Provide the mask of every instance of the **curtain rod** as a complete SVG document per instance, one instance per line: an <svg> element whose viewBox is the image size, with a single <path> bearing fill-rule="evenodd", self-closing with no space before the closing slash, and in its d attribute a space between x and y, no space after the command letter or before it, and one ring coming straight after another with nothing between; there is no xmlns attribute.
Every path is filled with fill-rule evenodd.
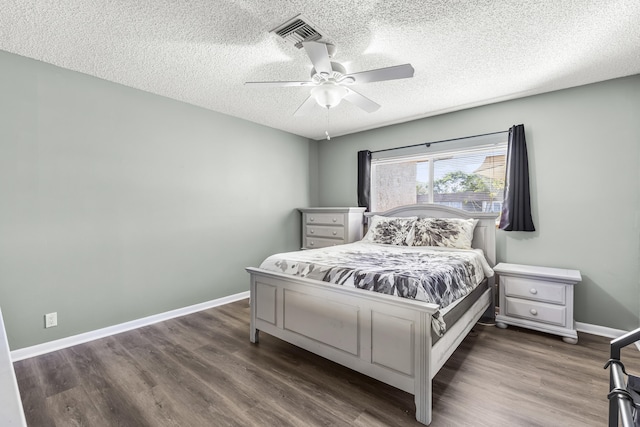
<svg viewBox="0 0 640 427"><path fill-rule="evenodd" d="M449 139L429 142L422 143L391 148L371 151L372 155L374 153L384 152L394 150L409 148L425 145L428 149L432 144L466 139L479 137L499 134L504 133L509 133L509 129L504 131L501 131L488 133L469 136Z"/></svg>

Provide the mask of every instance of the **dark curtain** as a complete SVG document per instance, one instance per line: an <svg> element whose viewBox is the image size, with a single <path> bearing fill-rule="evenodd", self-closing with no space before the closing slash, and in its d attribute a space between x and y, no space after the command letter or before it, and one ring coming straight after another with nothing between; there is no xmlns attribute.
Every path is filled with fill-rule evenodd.
<svg viewBox="0 0 640 427"><path fill-rule="evenodd" d="M371 158L371 152L367 150L358 151L358 187L357 191L358 197L358 207L366 207L368 212L370 209L370 200Z"/></svg>
<svg viewBox="0 0 640 427"><path fill-rule="evenodd" d="M516 125L509 129L509 133L506 176L504 194L504 202L500 221L499 228L506 231L535 231L531 215L528 163L528 159L525 136L524 125Z"/></svg>

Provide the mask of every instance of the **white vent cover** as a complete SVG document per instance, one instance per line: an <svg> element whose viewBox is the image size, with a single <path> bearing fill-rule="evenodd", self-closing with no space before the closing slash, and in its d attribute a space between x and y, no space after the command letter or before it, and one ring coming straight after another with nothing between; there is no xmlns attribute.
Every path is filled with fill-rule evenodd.
<svg viewBox="0 0 640 427"><path fill-rule="evenodd" d="M269 33L273 33L282 38L288 43L293 45L299 49L303 47L301 42L316 41L322 38L323 34L307 19L301 15L297 15L297 16L279 26Z"/></svg>

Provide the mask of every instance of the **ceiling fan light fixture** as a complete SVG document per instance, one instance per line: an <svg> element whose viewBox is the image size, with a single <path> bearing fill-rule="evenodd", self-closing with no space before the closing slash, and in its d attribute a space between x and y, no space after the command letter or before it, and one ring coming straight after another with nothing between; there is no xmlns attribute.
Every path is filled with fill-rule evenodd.
<svg viewBox="0 0 640 427"><path fill-rule="evenodd" d="M325 42L303 39L300 43L311 61L312 67L310 74L311 80L303 82L290 81L260 82L245 82L245 85L268 87L312 86L310 95L294 112L294 116L302 116L310 113L314 107L314 101L323 108L329 109L338 106L343 99L369 113L377 111L381 106L356 91L345 86L352 85L409 78L414 76L414 68L409 64L400 65L358 72L350 75L342 64L331 60L335 51L335 46Z"/></svg>
<svg viewBox="0 0 640 427"><path fill-rule="evenodd" d="M332 82L327 82L312 89L311 94L319 105L324 108L332 108L340 104L343 98L347 96L349 89Z"/></svg>

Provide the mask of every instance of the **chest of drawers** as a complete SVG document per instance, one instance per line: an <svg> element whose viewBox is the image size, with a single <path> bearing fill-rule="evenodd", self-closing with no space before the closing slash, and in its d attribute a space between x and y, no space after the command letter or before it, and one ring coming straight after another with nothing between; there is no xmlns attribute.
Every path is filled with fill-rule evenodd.
<svg viewBox="0 0 640 427"><path fill-rule="evenodd" d="M363 235L363 215L366 208L344 207L328 207L326 208L298 208L302 213L302 249L309 249L333 246L341 244L351 243L362 239Z"/></svg>
<svg viewBox="0 0 640 427"><path fill-rule="evenodd" d="M494 271L499 275L499 313L496 317L497 326L503 328L509 325L519 326L560 335L566 343L576 344L578 339L574 324L573 309L573 286L581 281L580 271L516 264L500 263L494 267Z"/></svg>

